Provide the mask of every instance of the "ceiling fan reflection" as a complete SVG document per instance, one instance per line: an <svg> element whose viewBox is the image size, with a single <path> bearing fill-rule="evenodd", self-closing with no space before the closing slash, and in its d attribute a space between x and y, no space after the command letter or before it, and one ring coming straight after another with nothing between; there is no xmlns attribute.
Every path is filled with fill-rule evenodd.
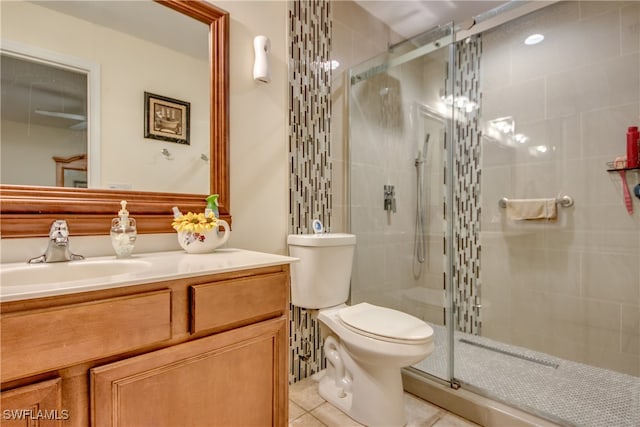
<svg viewBox="0 0 640 427"><path fill-rule="evenodd" d="M33 111L37 114L49 117L78 121L79 123L74 124L69 127L69 129L76 130L83 130L87 128L87 123L85 115L52 111L40 110Z"/></svg>

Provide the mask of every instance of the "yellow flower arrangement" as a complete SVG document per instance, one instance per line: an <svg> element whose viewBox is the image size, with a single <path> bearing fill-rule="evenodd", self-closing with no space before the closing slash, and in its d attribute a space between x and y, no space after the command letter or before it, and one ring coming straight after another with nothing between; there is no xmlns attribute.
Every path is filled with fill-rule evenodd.
<svg viewBox="0 0 640 427"><path fill-rule="evenodd" d="M218 225L217 219L212 211L208 216L203 213L194 214L196 213L189 212L185 215L181 215L172 222L172 226L176 231L181 232L203 233L215 229Z"/></svg>

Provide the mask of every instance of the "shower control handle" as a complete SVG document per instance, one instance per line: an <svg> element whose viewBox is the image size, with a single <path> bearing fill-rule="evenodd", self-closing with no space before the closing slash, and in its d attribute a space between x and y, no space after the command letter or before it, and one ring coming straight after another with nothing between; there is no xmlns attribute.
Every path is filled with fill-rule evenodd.
<svg viewBox="0 0 640 427"><path fill-rule="evenodd" d="M393 185L384 185L384 211L396 213L396 208L395 189Z"/></svg>

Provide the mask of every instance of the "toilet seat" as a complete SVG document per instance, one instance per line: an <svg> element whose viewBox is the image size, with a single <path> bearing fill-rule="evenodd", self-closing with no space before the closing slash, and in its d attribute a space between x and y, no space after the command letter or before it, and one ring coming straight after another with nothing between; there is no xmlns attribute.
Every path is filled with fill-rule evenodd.
<svg viewBox="0 0 640 427"><path fill-rule="evenodd" d="M424 344L433 340L433 329L423 321L411 315L395 310L366 303L360 303L353 306L344 307L338 311L338 318L341 324L355 333L387 342L409 344Z"/></svg>

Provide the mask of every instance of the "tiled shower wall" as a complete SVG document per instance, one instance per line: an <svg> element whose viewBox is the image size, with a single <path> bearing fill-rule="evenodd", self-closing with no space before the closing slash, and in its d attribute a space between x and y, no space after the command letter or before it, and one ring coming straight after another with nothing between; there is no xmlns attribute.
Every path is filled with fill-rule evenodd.
<svg viewBox="0 0 640 427"><path fill-rule="evenodd" d="M481 334L481 302L480 264L481 258L480 231L480 216L481 210L480 187L482 170L481 165L481 145L480 108L482 104L480 88L480 62L482 51L482 41L479 35L457 42L455 52L454 91L454 100L463 100L455 110L453 147L455 151L453 165L453 255L453 276L452 280L455 324L457 330L474 334Z"/></svg>
<svg viewBox="0 0 640 427"><path fill-rule="evenodd" d="M629 215L624 207L621 180L619 173L608 173L606 162L625 155L626 127L640 124L640 2L578 2L560 2L483 34L482 77L484 135L482 141L482 335L587 364L640 376L640 200L633 197L634 213ZM559 221L546 224L526 224L507 221L498 203L499 198L529 198L554 197L565 194L574 197L574 207L558 209ZM523 143L491 136L491 120L510 116L516 125L512 137L519 133L527 138ZM545 41L528 47L521 42L534 31L544 34ZM640 182L640 173L626 172L630 187Z"/></svg>
<svg viewBox="0 0 640 427"><path fill-rule="evenodd" d="M321 219L327 231L331 231L332 197L332 170L330 137L331 123L331 72L330 61L332 24L331 15L331 2L327 0L313 1L295 0L288 2L289 48L289 146L290 190L289 234L301 234L311 232L311 224L314 219ZM323 367L322 341L316 318L308 311L292 305L290 315L290 382L305 378Z"/></svg>
<svg viewBox="0 0 640 427"><path fill-rule="evenodd" d="M289 2L289 54L289 98L290 102L289 111L290 204L289 229L292 234L306 233L311 230L311 224L314 219L320 219L327 230L331 230L332 194L332 172L330 139L331 115L330 85L331 81L330 53L331 49L331 1L310 1L296 0Z"/></svg>

